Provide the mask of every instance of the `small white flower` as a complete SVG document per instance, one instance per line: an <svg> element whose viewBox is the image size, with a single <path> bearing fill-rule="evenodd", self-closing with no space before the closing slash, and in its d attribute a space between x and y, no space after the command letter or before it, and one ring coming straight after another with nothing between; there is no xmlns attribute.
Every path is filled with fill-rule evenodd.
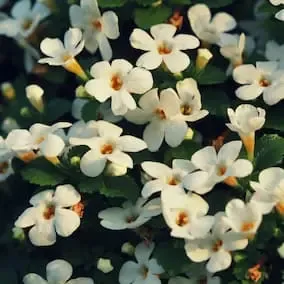
<svg viewBox="0 0 284 284"><path fill-rule="evenodd" d="M241 65L234 69L233 73L233 77L236 82L243 85L236 90L236 96L243 100L253 100L260 96L263 92L263 98L265 103L269 105L273 105L277 103L284 98L284 71L279 69L279 63L274 61L267 62L256 62L256 66L249 64Z"/></svg>
<svg viewBox="0 0 284 284"><path fill-rule="evenodd" d="M44 105L42 97L44 93L44 90L39 86L34 84L26 87L26 96L34 108L36 108L36 110L42 113L44 110Z"/></svg>
<svg viewBox="0 0 284 284"><path fill-rule="evenodd" d="M258 207L255 203L251 202L245 204L242 200L238 199L233 199L227 203L225 210L226 216L223 217L223 221L235 232L241 233L245 238L249 238L255 235L262 221L262 214Z"/></svg>
<svg viewBox="0 0 284 284"><path fill-rule="evenodd" d="M63 66L67 70L79 76L86 81L87 76L75 58L75 56L79 54L84 48L84 41L82 38L82 33L80 29L75 28L71 28L64 34L64 45L61 40L57 38L46 38L41 42L40 47L41 51L49 57L40 59L38 62L44 64L46 63L53 66Z"/></svg>
<svg viewBox="0 0 284 284"><path fill-rule="evenodd" d="M208 233L212 226L214 222L214 217L210 216L205 216L208 212L209 206L205 200L196 194L181 192L177 192L173 190L166 190L168 191L163 191L161 197L162 201L162 205L163 215L165 220L167 224L171 229L171 236L179 238L189 239L200 238L204 237Z"/></svg>
<svg viewBox="0 0 284 284"><path fill-rule="evenodd" d="M45 190L33 196L29 201L32 206L25 210L18 218L15 223L15 227L25 228L32 227L29 232L29 238L33 245L38 246L46 246L53 245L56 241L56 233L63 237L69 237L80 225L80 216L72 210L67 208L77 204L82 198L72 185L67 184L65 185L57 186L55 191L53 190Z"/></svg>
<svg viewBox="0 0 284 284"><path fill-rule="evenodd" d="M50 126L48 126L43 124L37 123L31 126L29 130L20 129L12 130L8 135L6 139L6 143L10 149L16 153L23 153L35 150L40 150L41 154L46 157L56 157L61 154L65 146L64 140L60 137L58 132L63 128L67 128L71 126L71 123L64 122L60 122Z"/></svg>
<svg viewBox="0 0 284 284"><path fill-rule="evenodd" d="M184 184L186 188L199 194L204 194L212 190L212 189L216 183L223 182L231 186L237 186L237 182L236 177L245 177L252 173L253 167L250 161L243 159L237 159L239 155L242 145L241 141L232 141L225 144L220 148L218 154L213 146L208 146L194 153L191 160L195 167L201 170L187 175L184 179Z"/></svg>
<svg viewBox="0 0 284 284"><path fill-rule="evenodd" d="M95 177L101 174L103 171L107 162L108 161L113 162L119 165L124 166L128 168L133 168L133 163L132 158L124 152L138 152L148 147L144 141L133 136L126 135L121 137L122 129L115 125L105 121L97 121L97 129L100 137L84 138L71 138L69 142L73 145L87 145L92 149L85 153L81 160L80 167L84 174L90 177Z"/></svg>
<svg viewBox="0 0 284 284"><path fill-rule="evenodd" d="M211 284L221 284L221 279L219 278L221 277L209 275L211 274L207 272L207 275L206 273L203 275L199 277L192 277L188 278L179 276L173 277L169 279L168 284L198 284L202 283Z"/></svg>
<svg viewBox="0 0 284 284"><path fill-rule="evenodd" d="M207 5L203 4L197 4L193 6L188 10L188 16L192 29L199 39L205 42L212 44L219 44L221 36L226 32L233 30L237 24L234 18L230 15L224 12L217 13L212 19L211 12Z"/></svg>
<svg viewBox="0 0 284 284"><path fill-rule="evenodd" d="M135 252L135 256L137 263L132 261L128 261L123 264L119 273L119 283L122 284L140 283L141 284L161 284L161 280L159 279L159 275L163 273L164 269L158 264L156 258L149 259L151 255L154 248L154 243L147 245L145 243L141 243L136 246Z"/></svg>
<svg viewBox="0 0 284 284"><path fill-rule="evenodd" d="M284 0L269 0L272 5L277 6L283 4L284 4Z"/></svg>
<svg viewBox="0 0 284 284"><path fill-rule="evenodd" d="M52 284L56 283L65 284L94 284L94 281L90 278L81 277L76 279L68 280L72 277L73 270L72 266L66 261L65 260L57 259L47 264L46 269L46 276L47 280L45 280L40 276L34 273L30 273L26 275L23 279L23 283L26 284Z"/></svg>
<svg viewBox="0 0 284 284"><path fill-rule="evenodd" d="M190 240L186 242L185 249L187 256L194 262L201 262L209 260L206 265L206 269L211 273L219 272L226 269L230 266L232 261L232 257L230 252L243 249L248 245L248 240L244 238L240 235L234 232L228 231L228 226L222 222L223 213L217 213L215 216L216 222L213 227L212 232L202 239Z"/></svg>
<svg viewBox="0 0 284 284"><path fill-rule="evenodd" d="M142 196L147 197L151 196L154 192L167 191L167 190L174 191L183 192L184 187L183 182L184 178L188 173L192 172L195 168L191 162L187 160L179 159L175 159L172 163L172 168L171 168L164 164L156 162L143 162L141 165L142 169L150 176L155 179L146 182L142 190Z"/></svg>
<svg viewBox="0 0 284 284"><path fill-rule="evenodd" d="M97 263L97 269L101 271L106 274L107 273L111 272L112 270L113 272L114 267L112 266L111 261L110 259L99 258L98 262Z"/></svg>
<svg viewBox="0 0 284 284"><path fill-rule="evenodd" d="M134 206L130 201L124 203L122 208L118 207L109 208L99 212L98 216L101 220L100 224L104 227L113 230L133 229L139 227L150 220L153 217L161 214L161 203L160 198L156 198L148 202L145 198L139 198Z"/></svg>
<svg viewBox="0 0 284 284"><path fill-rule="evenodd" d="M194 49L198 47L200 43L198 39L192 35L180 34L175 36L177 28L170 24L159 24L151 27L150 32L152 37L142 29L134 29L130 37L130 42L133 48L136 48L147 52L140 56L135 65L151 70L158 68L163 62L172 73L177 73L185 70L189 66L190 62L189 56L183 52L183 50Z"/></svg>
<svg viewBox="0 0 284 284"><path fill-rule="evenodd" d="M149 151L157 151L160 147L165 137L166 143L172 147L176 147L181 144L187 132L188 127L184 120L178 119L174 119L182 113L180 108L181 100L176 95L174 89L168 89L161 91L160 98L158 95L158 89L153 89L140 98L139 103L140 108L138 108L132 111L128 111L124 118L134 123L140 125L148 123L143 133L143 139L147 144Z"/></svg>
<svg viewBox="0 0 284 284"><path fill-rule="evenodd" d="M152 74L148 71L142 68L134 67L127 61L123 59L118 59L111 62L104 61L94 64L91 69L91 75L95 78L88 81L85 87L87 92L101 102L104 102L111 97L111 109L115 115L122 115L126 113L128 109L132 110L136 108L136 103L131 94L143 94L152 88L153 82Z"/></svg>
<svg viewBox="0 0 284 284"><path fill-rule="evenodd" d="M98 133L97 125L96 121L91 121L85 122L82 120L80 120L73 124L69 129L67 135L67 139L70 140L70 138L87 138L98 137L99 134Z"/></svg>
<svg viewBox="0 0 284 284"><path fill-rule="evenodd" d="M281 21L284 21L284 9L281 10L275 14L275 18Z"/></svg>
<svg viewBox="0 0 284 284"><path fill-rule="evenodd" d="M251 181L250 184L252 188L253 188L255 192L252 197L251 201L256 203L260 209L263 214L267 214L271 212L274 206L278 212L282 215L284 215L284 169L276 167L272 167L264 170L259 174L259 182L255 182Z"/></svg>
<svg viewBox="0 0 284 284"><path fill-rule="evenodd" d="M71 24L73 27L82 29L84 31L83 36L85 43L85 47L90 53L94 53L99 48L101 54L103 59L107 61L112 58L112 50L110 45L108 39L117 39L119 35L118 17L114 12L110 11L105 12L101 15L98 5L97 0L81 0L80 5L71 5L69 12Z"/></svg>
<svg viewBox="0 0 284 284"><path fill-rule="evenodd" d="M247 104L243 104L239 106L234 110L228 107L227 111L230 121L231 122L226 124L228 128L232 131L237 132L241 138L245 146L249 156L252 161L254 155L255 139L255 131L261 129L265 122L265 117L266 113L264 109L260 108L257 108L252 105Z"/></svg>
<svg viewBox="0 0 284 284"><path fill-rule="evenodd" d="M130 242L126 242L122 245L121 250L121 252L127 254L131 256L134 255L135 249L135 248Z"/></svg>
<svg viewBox="0 0 284 284"><path fill-rule="evenodd" d="M0 13L0 34L15 38L20 37L26 38L30 36L35 30L41 21L50 15L50 10L44 5L39 3L35 3L32 8L31 0L20 0L15 3L11 10L11 18L4 13Z"/></svg>

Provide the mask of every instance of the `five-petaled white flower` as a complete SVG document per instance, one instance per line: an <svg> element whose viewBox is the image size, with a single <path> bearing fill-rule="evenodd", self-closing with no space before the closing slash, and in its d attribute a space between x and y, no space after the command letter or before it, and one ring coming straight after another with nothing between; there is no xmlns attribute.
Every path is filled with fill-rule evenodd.
<svg viewBox="0 0 284 284"><path fill-rule="evenodd" d="M167 224L171 229L171 236L179 238L190 239L201 238L205 236L210 230L214 222L214 216L205 216L208 212L209 206L205 200L196 194L193 194L190 192L186 194L184 191L179 192L172 190L166 190L168 191L163 191L161 197L162 201L162 205L163 215L165 220Z"/></svg>
<svg viewBox="0 0 284 284"><path fill-rule="evenodd" d="M111 97L111 106L112 110L115 115L124 115L129 110L134 110L136 107L136 103L131 94L143 94L152 88L153 84L153 78L151 73L147 70L138 67L134 67L127 61L123 59L117 59L110 63L106 61L95 63L91 68L91 75L95 78L88 81L85 87L87 92L101 102L104 102Z"/></svg>
<svg viewBox="0 0 284 284"><path fill-rule="evenodd" d="M181 100L176 95L174 89L168 89L161 91L159 98L158 93L158 89L152 89L140 98L139 103L140 108L137 108L132 111L128 111L124 118L136 124L142 125L150 122L146 127L143 133L143 140L147 143L149 151L157 151L160 147L165 137L166 143L172 147L176 147L180 145L186 135L188 128L183 119L180 119L181 109L180 110Z"/></svg>
<svg viewBox="0 0 284 284"><path fill-rule="evenodd" d="M232 16L227 13L223 12L218 13L212 18L211 12L207 5L203 4L197 4L193 6L188 10L188 16L192 29L199 39L200 39L206 43L213 44L220 44L220 37L225 33L234 29L237 24L235 20Z"/></svg>
<svg viewBox="0 0 284 284"><path fill-rule="evenodd" d="M129 168L133 168L133 161L131 157L123 152L138 152L142 150L147 148L146 143L142 140L130 135L121 136L122 128L108 122L104 121L97 121L97 128L99 137L85 138L70 138L70 143L73 145L86 145L91 148L88 152L84 154L81 160L80 167L84 174L90 177L95 177L101 174L103 171L107 162L108 161L113 162L119 165Z"/></svg>
<svg viewBox="0 0 284 284"><path fill-rule="evenodd" d="M31 0L21 0L17 1L11 10L11 14L12 18L8 17L5 13L0 13L0 34L15 38L17 39L22 38L26 38L30 36L35 30L41 21L50 15L50 10L46 6L42 4L37 2L32 6Z"/></svg>
<svg viewBox="0 0 284 284"><path fill-rule="evenodd" d="M210 233L204 238L186 241L185 250L187 255L192 261L197 262L201 262L209 260L206 265L206 269L211 273L218 272L227 269L230 265L232 261L232 257L230 252L243 249L248 245L248 240L240 235L234 232L230 231L227 225L222 221L223 213L219 212L215 216L216 221L212 229L212 232Z"/></svg>
<svg viewBox="0 0 284 284"><path fill-rule="evenodd" d="M122 208L118 207L109 208L99 212L98 216L101 220L100 224L104 227L113 230L133 229L139 227L150 220L153 217L161 214L161 203L160 198L155 198L148 202L143 198L139 198L135 205L129 201L124 203Z"/></svg>
<svg viewBox="0 0 284 284"><path fill-rule="evenodd" d="M183 184L183 180L186 175L194 170L195 168L191 162L187 160L179 159L174 159L172 163L172 168L171 168L164 164L156 162L143 162L141 165L142 169L150 176L155 179L146 182L142 190L142 197L150 197L153 193L157 192L170 190L171 191L183 192L184 185Z"/></svg>
<svg viewBox="0 0 284 284"><path fill-rule="evenodd" d="M252 163L250 161L243 159L237 159L242 147L241 141L231 141L222 146L218 154L213 146L208 146L194 153L191 159L194 166L201 170L187 175L184 179L184 184L186 188L199 194L204 194L210 191L216 183L223 182L231 186L237 186L238 184L236 177L245 177L251 174L253 169Z"/></svg>
<svg viewBox="0 0 284 284"><path fill-rule="evenodd" d="M259 182L255 182L251 181L250 184L252 188L253 188L255 192L252 197L250 201L257 204L263 214L267 214L271 212L274 207L278 212L279 214L284 215L284 169L277 167L271 167L273 168L268 168L262 171L259 175Z"/></svg>
<svg viewBox="0 0 284 284"><path fill-rule="evenodd" d="M264 109L260 108L257 108L252 105L246 104L242 104L237 107L235 111L228 107L227 111L230 121L231 122L226 124L230 130L238 133L244 144L248 153L249 159L252 160L254 155L255 139L255 131L261 129L265 122L265 117L266 113Z"/></svg>
<svg viewBox="0 0 284 284"><path fill-rule="evenodd" d="M46 63L53 66L63 66L67 70L77 75L84 80L88 79L84 71L75 58L75 56L79 54L84 48L84 41L82 38L82 33L80 29L74 28L69 28L69 30L65 32L64 39L64 45L61 40L57 38L46 38L41 42L40 47L41 51L49 57L40 59L38 62L43 64Z"/></svg>
<svg viewBox="0 0 284 284"><path fill-rule="evenodd" d="M105 12L101 15L98 5L97 0L81 0L80 5L72 5L69 11L71 24L73 27L82 29L84 31L83 36L85 43L85 47L90 53L94 53L99 48L101 54L103 59L109 61L112 57L112 50L110 45L108 39L117 39L119 36L118 17L114 12L110 11Z"/></svg>
<svg viewBox="0 0 284 284"><path fill-rule="evenodd" d="M32 227L29 232L29 238L33 245L38 246L46 246L53 245L56 241L56 233L63 237L69 237L80 225L80 216L70 208L80 202L81 196L72 185L67 184L63 185L57 186L55 191L53 190L47 190L40 192L32 197L29 202L34 207L30 207L23 212L18 218L15 223L15 226L22 228Z"/></svg>
<svg viewBox="0 0 284 284"><path fill-rule="evenodd" d="M190 65L190 60L187 54L186 54L181 50L194 49L199 46L199 40L195 37L191 35L181 34L175 36L177 28L173 25L169 24L159 24L151 27L150 32L152 37L142 29L134 29L130 37L130 43L134 48L146 51L146 53L140 56L135 65L151 70L158 68L163 62L171 73L177 73L185 70Z"/></svg>
<svg viewBox="0 0 284 284"><path fill-rule="evenodd" d="M21 154L33 151L34 150L39 150L42 155L46 157L55 157L59 156L62 152L65 146L65 141L59 136L61 128L67 128L71 126L71 123L64 122L60 122L50 126L48 126L43 124L37 123L31 126L29 130L21 129L12 130L8 135L6 139L6 143L11 150L18 154Z"/></svg>
<svg viewBox="0 0 284 284"><path fill-rule="evenodd" d="M260 96L263 92L263 98L265 103L269 105L273 105L277 103L284 98L284 70L279 70L279 63L275 61L271 61L267 62L256 62L256 66L249 64L241 65L234 69L233 73L233 77L236 82L243 85L236 90L236 96L243 100L253 100Z"/></svg>
<svg viewBox="0 0 284 284"><path fill-rule="evenodd" d="M141 284L161 284L161 280L159 279L159 275L163 273L164 269L158 264L156 258L149 259L154 249L154 243L146 244L143 242L136 246L135 251L135 256L137 263L133 261L128 261L123 264L119 273L119 283L122 284L140 283Z"/></svg>
<svg viewBox="0 0 284 284"><path fill-rule="evenodd" d="M40 275L34 273L30 273L26 275L23 279L23 283L26 284L51 284L55 283L66 284L94 284L94 281L90 278L80 277L75 279L69 280L71 277L73 272L73 268L72 267L67 261L59 259L57 259L47 264L46 269L46 279L48 280L44 280Z"/></svg>
<svg viewBox="0 0 284 284"><path fill-rule="evenodd" d="M262 221L262 214L257 205L253 202L245 203L240 199L233 199L227 203L225 210L226 215L221 219L235 232L241 233L245 238L249 238L254 236Z"/></svg>

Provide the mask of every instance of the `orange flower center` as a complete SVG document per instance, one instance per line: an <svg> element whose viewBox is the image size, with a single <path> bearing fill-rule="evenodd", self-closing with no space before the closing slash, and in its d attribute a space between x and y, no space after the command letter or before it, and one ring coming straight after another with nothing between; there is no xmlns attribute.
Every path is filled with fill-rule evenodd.
<svg viewBox="0 0 284 284"><path fill-rule="evenodd" d="M143 279L146 279L148 274L149 270L146 266L143 266L142 269L142 273Z"/></svg>
<svg viewBox="0 0 284 284"><path fill-rule="evenodd" d="M166 55L171 53L172 51L171 47L170 47L165 43L163 43L159 45L158 48L158 53L162 55Z"/></svg>
<svg viewBox="0 0 284 284"><path fill-rule="evenodd" d="M2 174L6 173L9 167L9 163L7 162L4 162L0 163L0 174Z"/></svg>
<svg viewBox="0 0 284 284"><path fill-rule="evenodd" d="M63 61L66 62L73 58L70 54L67 53L63 55L62 58Z"/></svg>
<svg viewBox="0 0 284 284"><path fill-rule="evenodd" d="M262 273L263 272L259 271L260 267L260 265L258 264L253 267L249 269L248 270L248 278L254 282L258 282L260 279L262 275Z"/></svg>
<svg viewBox="0 0 284 284"><path fill-rule="evenodd" d="M122 88L123 82L121 78L117 75L114 75L111 79L110 84L111 88L117 91L121 89Z"/></svg>
<svg viewBox="0 0 284 284"><path fill-rule="evenodd" d="M102 29L102 25L100 21L98 20L94 20L93 22L92 20L92 25L96 30L101 31Z"/></svg>
<svg viewBox="0 0 284 284"><path fill-rule="evenodd" d="M55 206L51 204L52 205L47 206L43 213L43 215L44 219L49 220L53 218L55 214Z"/></svg>
<svg viewBox="0 0 284 284"><path fill-rule="evenodd" d="M284 202L278 202L276 205L276 209L279 214L284 215Z"/></svg>
<svg viewBox="0 0 284 284"><path fill-rule="evenodd" d="M28 163L37 158L37 154L33 151L28 152L23 154L20 154L19 157L23 162Z"/></svg>
<svg viewBox="0 0 284 284"><path fill-rule="evenodd" d="M244 222L241 227L241 231L243 232L247 232L253 229L255 225L254 222Z"/></svg>
<svg viewBox="0 0 284 284"><path fill-rule="evenodd" d="M75 212L76 214L77 212L77 215L81 218L83 217L84 211L85 206L84 205L82 202L80 202L76 204L71 207L71 210Z"/></svg>
<svg viewBox="0 0 284 284"><path fill-rule="evenodd" d="M101 148L101 152L103 155L108 154L112 154L113 150L113 146L110 144L104 144Z"/></svg>
<svg viewBox="0 0 284 284"><path fill-rule="evenodd" d="M33 20L31 19L27 19L25 20L24 20L21 26L22 26L22 29L26 31L27 30L32 26L33 22Z"/></svg>
<svg viewBox="0 0 284 284"><path fill-rule="evenodd" d="M171 177L168 181L168 185L173 185L174 186L179 184L180 182L180 180L179 179L175 177Z"/></svg>
<svg viewBox="0 0 284 284"><path fill-rule="evenodd" d="M36 144L40 144L41 143L46 139L42 136L40 137L36 140Z"/></svg>
<svg viewBox="0 0 284 284"><path fill-rule="evenodd" d="M180 109L181 113L184 115L190 115L192 113L192 109L189 105L185 104L186 105L182 105Z"/></svg>
<svg viewBox="0 0 284 284"><path fill-rule="evenodd" d="M218 252L222 246L223 245L223 241L222 240L218 240L213 244L212 249L213 252Z"/></svg>
<svg viewBox="0 0 284 284"><path fill-rule="evenodd" d="M158 119L165 120L166 119L166 115L164 111L165 110L163 110L159 108L158 108L153 112L160 118Z"/></svg>
<svg viewBox="0 0 284 284"><path fill-rule="evenodd" d="M176 219L176 224L181 227L182 227L188 224L189 222L189 217L187 213L185 212L179 212L179 213Z"/></svg>
<svg viewBox="0 0 284 284"><path fill-rule="evenodd" d="M225 173L227 169L225 166L221 166L218 168L217 175L219 176L223 176Z"/></svg>
<svg viewBox="0 0 284 284"><path fill-rule="evenodd" d="M264 78L261 78L259 82L259 85L262 87L267 87L271 85L271 83L268 79Z"/></svg>

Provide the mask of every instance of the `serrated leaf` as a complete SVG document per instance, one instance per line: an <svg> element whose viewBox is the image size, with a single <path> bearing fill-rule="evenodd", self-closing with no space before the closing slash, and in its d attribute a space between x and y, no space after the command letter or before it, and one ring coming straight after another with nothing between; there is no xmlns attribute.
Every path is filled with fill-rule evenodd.
<svg viewBox="0 0 284 284"><path fill-rule="evenodd" d="M128 176L120 176L116 177L105 177L104 180L104 186L100 188L100 193L106 196L107 197L122 197L130 200L134 202L140 196L140 192L141 190L132 178Z"/></svg>
<svg viewBox="0 0 284 284"><path fill-rule="evenodd" d="M284 152L284 138L281 137L277 135L264 135L263 137L256 142L255 157L255 169L257 170L261 170L270 167L278 165L283 160Z"/></svg>
<svg viewBox="0 0 284 284"><path fill-rule="evenodd" d="M100 175L99 177L93 178L88 178L83 181L79 183L78 187L80 192L91 194L95 192L99 192L103 186L104 186L102 177Z"/></svg>
<svg viewBox="0 0 284 284"><path fill-rule="evenodd" d="M98 5L103 8L120 7L124 5L127 1L128 0L98 0Z"/></svg>
<svg viewBox="0 0 284 284"><path fill-rule="evenodd" d="M46 120L49 122L53 122L57 120L64 115L69 112L70 112L71 108L71 102L68 100L60 98L54 98L48 103L45 110Z"/></svg>
<svg viewBox="0 0 284 284"><path fill-rule="evenodd" d="M225 72L219 68L214 66L208 65L203 71L196 76L196 78L197 82L201 85L212 85L224 83L227 79L227 76Z"/></svg>
<svg viewBox="0 0 284 284"><path fill-rule="evenodd" d="M81 113L82 113L82 117L85 122L87 122L91 120L97 120L97 111L100 105L100 103L96 100L91 100L83 106Z"/></svg>
<svg viewBox="0 0 284 284"><path fill-rule="evenodd" d="M56 185L62 183L65 179L65 175L62 174L59 169L49 162L44 158L38 158L26 166L21 172L23 179L33 184L39 185L42 186L49 186Z"/></svg>
<svg viewBox="0 0 284 284"><path fill-rule="evenodd" d="M170 16L172 11L170 7L164 6L158 6L160 7L140 8L135 9L134 14L134 20L137 26L144 29L149 29L151 26L162 23L167 21L167 20Z"/></svg>

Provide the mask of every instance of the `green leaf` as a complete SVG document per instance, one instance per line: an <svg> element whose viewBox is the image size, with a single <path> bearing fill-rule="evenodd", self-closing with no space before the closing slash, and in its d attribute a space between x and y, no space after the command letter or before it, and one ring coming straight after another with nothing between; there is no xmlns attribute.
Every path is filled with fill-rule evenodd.
<svg viewBox="0 0 284 284"><path fill-rule="evenodd" d="M138 5L146 7L146 6L150 6L158 0L136 0L136 1Z"/></svg>
<svg viewBox="0 0 284 284"><path fill-rule="evenodd" d="M53 67L48 67L48 72L43 75L44 79L45 79L49 82L57 84L60 84L64 82L66 78L67 74L66 70L60 66L61 67L57 67L51 66Z"/></svg>
<svg viewBox="0 0 284 284"><path fill-rule="evenodd" d="M266 121L264 126L265 128L269 128L277 130L284 131L284 122L283 111L283 107L282 105L279 105L269 108L269 111L266 112Z"/></svg>
<svg viewBox="0 0 284 284"><path fill-rule="evenodd" d="M170 5L171 4L175 4L178 5L179 4L184 5L188 5L192 3L192 1L190 0L169 0Z"/></svg>
<svg viewBox="0 0 284 284"><path fill-rule="evenodd" d="M107 197L121 197L134 201L140 196L140 192L141 190L135 182L131 177L124 175L126 176L110 177L105 177L104 180L104 186L100 188L100 193Z"/></svg>
<svg viewBox="0 0 284 284"><path fill-rule="evenodd" d="M65 176L61 173L59 169L42 157L40 157L28 164L21 172L23 179L33 184L39 185L42 186L47 186L56 185L61 183L65 180Z"/></svg>
<svg viewBox="0 0 284 284"><path fill-rule="evenodd" d="M256 142L255 157L255 169L260 170L270 167L275 166L281 162L283 158L284 154L284 138L281 137L277 135L264 135L263 137Z"/></svg>
<svg viewBox="0 0 284 284"><path fill-rule="evenodd" d="M90 121L91 120L97 120L98 116L98 109L100 105L100 103L96 100L92 100L90 101L84 105L82 111L81 110L83 120L86 122Z"/></svg>
<svg viewBox="0 0 284 284"><path fill-rule="evenodd" d="M45 110L46 120L49 122L53 122L57 120L61 117L67 113L69 113L71 109L71 102L68 100L60 98L54 98L48 103Z"/></svg>
<svg viewBox="0 0 284 284"><path fill-rule="evenodd" d="M200 3L205 4L210 8L218 8L230 5L235 1L233 0L213 0L215 1L211 0L197 0L193 2L196 3Z"/></svg>
<svg viewBox="0 0 284 284"><path fill-rule="evenodd" d="M189 140L186 140L182 142L182 144L175 148L172 148L167 151L166 152L164 158L164 162L168 164L170 164L173 159L188 159L190 160L193 153L200 149L200 145L197 143L193 141Z"/></svg>
<svg viewBox="0 0 284 284"><path fill-rule="evenodd" d="M103 8L122 7L120 6L122 6L128 1L126 0L98 0L98 5Z"/></svg>
<svg viewBox="0 0 284 284"><path fill-rule="evenodd" d="M134 14L134 20L137 26L144 29L149 29L151 26L165 22L170 16L172 11L170 7L164 6L158 6L160 7L140 8L135 9Z"/></svg>
<svg viewBox="0 0 284 284"><path fill-rule="evenodd" d="M227 79L226 73L222 70L217 67L209 65L201 72L202 73L197 74L196 78L197 82L201 85L212 85L224 83Z"/></svg>
<svg viewBox="0 0 284 284"><path fill-rule="evenodd" d="M104 186L102 177L100 176L95 178L90 178L86 179L83 181L79 183L78 187L80 192L91 194L95 192L99 192L103 186Z"/></svg>
<svg viewBox="0 0 284 284"><path fill-rule="evenodd" d="M230 102L228 97L225 92L224 92L220 90L214 90L210 89L212 90L206 90L202 92L202 101L203 109L204 109L208 110L211 115L222 116L226 116L227 114L227 108L230 107Z"/></svg>

